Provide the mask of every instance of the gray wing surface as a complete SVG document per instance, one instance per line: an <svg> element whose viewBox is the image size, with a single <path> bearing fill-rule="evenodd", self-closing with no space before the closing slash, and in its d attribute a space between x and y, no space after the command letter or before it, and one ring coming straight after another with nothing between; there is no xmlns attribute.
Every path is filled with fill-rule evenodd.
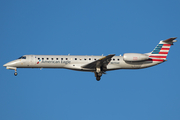
<svg viewBox="0 0 180 120"><path fill-rule="evenodd" d="M95 61L90 63L83 66L81 67L84 68L90 68L91 69L100 67L105 66L109 65L108 64L111 60L111 58L116 54L112 54L108 55Z"/></svg>

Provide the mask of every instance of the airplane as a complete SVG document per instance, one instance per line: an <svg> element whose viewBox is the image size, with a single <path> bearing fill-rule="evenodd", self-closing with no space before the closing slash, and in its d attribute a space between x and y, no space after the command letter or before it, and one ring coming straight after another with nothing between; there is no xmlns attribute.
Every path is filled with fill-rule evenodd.
<svg viewBox="0 0 180 120"><path fill-rule="evenodd" d="M148 53L140 54L142 53L126 53L122 56L115 56L115 54L110 54L106 56L89 56L64 55L24 55L15 60L14 60L3 65L7 69L15 70L15 71L14 75L17 76L17 68L41 68L39 69L46 68L62 68L80 71L94 72L97 81L99 81L100 80L102 75L107 73L105 72L108 71L122 69L140 69L149 67L157 65L166 61L167 61L167 57L169 50L171 46L175 42L177 42L176 37L175 37L164 40L161 40L159 43L152 52Z"/></svg>

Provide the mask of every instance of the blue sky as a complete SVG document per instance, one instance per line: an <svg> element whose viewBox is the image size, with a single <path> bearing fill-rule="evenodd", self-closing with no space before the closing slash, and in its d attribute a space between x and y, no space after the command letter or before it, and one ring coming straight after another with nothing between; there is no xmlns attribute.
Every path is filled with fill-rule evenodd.
<svg viewBox="0 0 180 120"><path fill-rule="evenodd" d="M168 61L160 65L149 68L138 70L120 70L107 72L108 74L102 76L101 81L97 82L94 77L94 73L82 72L60 69L18 69L18 77L13 76L14 71L5 69L2 65L25 54L60 55L103 55L114 54L118 55L131 52L138 53L146 53L153 50L160 40L164 40L173 37L180 37L180 12L180 0L154 0L148 1L138 0L134 1L130 0L126 1L109 1L105 0L101 1L63 1L65 0L57 1L23 1L25 0L9 1L1 0L0 3L0 38L1 42L0 47L1 64L0 71L0 120L37 120L41 119L46 120L70 120L74 119L83 120L101 119L106 120L112 119L135 120L180 120L180 80L179 75L180 71L179 42L172 46L168 56Z"/></svg>

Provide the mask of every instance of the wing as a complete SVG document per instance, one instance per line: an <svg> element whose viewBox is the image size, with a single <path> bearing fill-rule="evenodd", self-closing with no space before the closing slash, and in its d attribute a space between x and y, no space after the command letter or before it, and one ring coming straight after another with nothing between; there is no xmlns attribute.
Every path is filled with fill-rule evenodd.
<svg viewBox="0 0 180 120"><path fill-rule="evenodd" d="M108 64L111 60L111 58L116 54L112 54L108 55L95 61L90 63L83 66L81 67L84 68L90 68L91 69L100 67L105 66L109 65Z"/></svg>

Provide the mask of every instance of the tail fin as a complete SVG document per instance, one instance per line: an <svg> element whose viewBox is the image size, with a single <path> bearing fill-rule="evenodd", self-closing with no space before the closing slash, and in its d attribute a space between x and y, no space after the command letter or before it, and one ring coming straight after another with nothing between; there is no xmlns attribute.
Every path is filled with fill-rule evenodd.
<svg viewBox="0 0 180 120"><path fill-rule="evenodd" d="M162 41L159 42L159 43L155 48L150 54L149 59L150 57L152 61L163 61L161 62L166 61L167 56L171 46L171 44L172 46L174 42L177 42L176 37L172 38L170 38L166 40Z"/></svg>

